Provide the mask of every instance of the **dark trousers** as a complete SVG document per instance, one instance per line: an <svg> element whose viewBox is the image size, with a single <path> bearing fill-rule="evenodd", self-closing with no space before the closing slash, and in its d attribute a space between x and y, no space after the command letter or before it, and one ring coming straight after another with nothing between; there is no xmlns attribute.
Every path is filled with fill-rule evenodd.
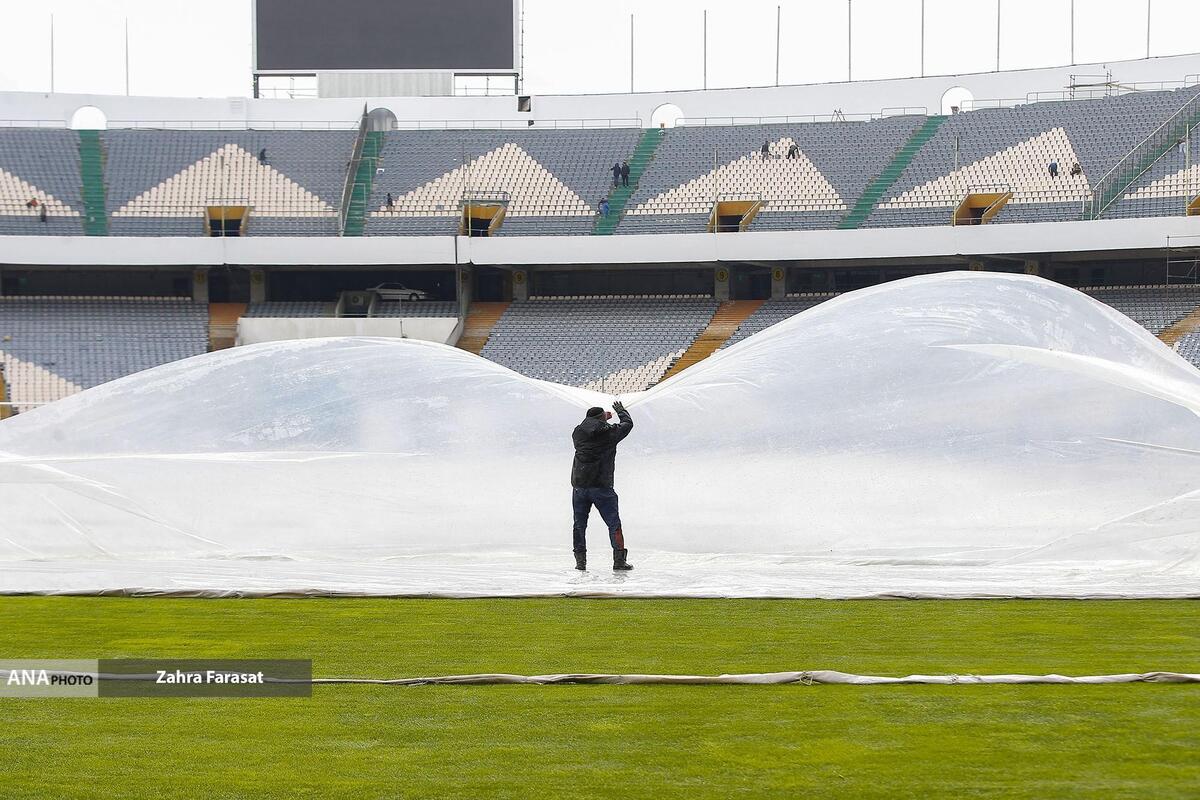
<svg viewBox="0 0 1200 800"><path fill-rule="evenodd" d="M624 174L622 176L622 185L624 186L628 186L629 184L629 179L628 175Z"/></svg>
<svg viewBox="0 0 1200 800"><path fill-rule="evenodd" d="M610 543L613 549L624 549L622 526L618 510L618 494L611 488L572 488L572 503L574 519L573 536L573 548L577 551L586 550L586 529L591 508L594 504L609 530Z"/></svg>

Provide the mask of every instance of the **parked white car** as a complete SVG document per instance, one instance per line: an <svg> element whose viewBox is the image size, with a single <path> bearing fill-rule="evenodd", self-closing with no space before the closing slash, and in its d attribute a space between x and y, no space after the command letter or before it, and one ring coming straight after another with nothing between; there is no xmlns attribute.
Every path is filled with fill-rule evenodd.
<svg viewBox="0 0 1200 800"><path fill-rule="evenodd" d="M414 301L430 299L428 293L422 290L410 288L400 283L390 282L385 282L367 290L378 294L381 300L388 301Z"/></svg>

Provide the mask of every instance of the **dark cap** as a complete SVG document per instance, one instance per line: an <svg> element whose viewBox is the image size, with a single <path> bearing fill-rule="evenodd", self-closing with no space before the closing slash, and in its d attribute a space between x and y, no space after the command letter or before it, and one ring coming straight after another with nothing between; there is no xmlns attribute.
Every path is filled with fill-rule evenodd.
<svg viewBox="0 0 1200 800"><path fill-rule="evenodd" d="M586 413L586 417L603 417L605 412L603 408L599 407L590 407Z"/></svg>

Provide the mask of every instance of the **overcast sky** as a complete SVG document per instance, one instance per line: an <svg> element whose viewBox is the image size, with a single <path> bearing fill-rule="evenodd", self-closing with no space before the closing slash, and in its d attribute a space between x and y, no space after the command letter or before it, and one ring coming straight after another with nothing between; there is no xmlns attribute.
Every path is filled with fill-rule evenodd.
<svg viewBox="0 0 1200 800"><path fill-rule="evenodd" d="M50 90L50 15L55 15L55 89L60 92L125 93L124 24L129 18L131 94L177 96L249 96L251 89L251 0L41 0L35 3L4 0L4 45L0 50L0 90L43 91ZM629 14L635 14L635 90L698 89L703 83L702 0L524 0L526 92L534 94L629 91ZM740 0L736 4L714 3L708 14L708 87L768 85L775 83L776 6L782 6L780 83L841 81L847 78L847 0ZM1200 24L1200 4L1192 0L1075 0L1075 63L1138 58L1145 55L1147 2L1152 6L1151 51L1154 56L1196 51ZM853 0L853 79L913 76L920 73L920 0ZM996 64L996 0L925 0L925 74L940 74L991 70ZM1070 64L1070 0L1001 0L1001 69ZM1180 80L1185 76L1163 75L1163 80Z"/></svg>

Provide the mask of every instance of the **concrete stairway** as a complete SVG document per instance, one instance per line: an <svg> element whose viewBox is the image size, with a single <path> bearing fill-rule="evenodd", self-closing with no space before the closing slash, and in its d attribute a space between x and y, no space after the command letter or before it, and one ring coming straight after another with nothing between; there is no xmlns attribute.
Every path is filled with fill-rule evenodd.
<svg viewBox="0 0 1200 800"><path fill-rule="evenodd" d="M687 350L668 369L661 380L669 378L710 356L735 333L739 326L763 304L764 300L744 300L742 301L727 301L720 304L707 326Z"/></svg>
<svg viewBox="0 0 1200 800"><path fill-rule="evenodd" d="M372 189L380 152L386 133L382 131L368 131L365 137L361 154L355 174L343 232L343 236L363 236L367 219L370 210L368 204Z"/></svg>
<svg viewBox="0 0 1200 800"><path fill-rule="evenodd" d="M84 205L84 230L86 235L107 235L108 231L106 205L106 191L103 175L104 156L98 130L79 130L78 134L79 140L80 171L82 182L82 197Z"/></svg>
<svg viewBox="0 0 1200 800"><path fill-rule="evenodd" d="M595 235L612 235L621 219L628 201L636 190L641 176L649 163L653 158L665 134L665 130L661 128L651 128L643 130L641 137L629 161L630 171L628 187L621 185L612 188L608 197L610 209L608 217L596 216L593 231Z"/></svg>
<svg viewBox="0 0 1200 800"><path fill-rule="evenodd" d="M1160 159L1175 149L1178 143L1189 135L1189 131L1200 123L1200 95L1195 95L1157 130L1136 147L1096 185L1099 192L1098 204L1092 210L1092 218L1098 218L1133 186L1136 181Z"/></svg>
<svg viewBox="0 0 1200 800"><path fill-rule="evenodd" d="M1166 344L1173 347L1181 339L1188 334L1200 329L1200 308L1199 306L1179 321L1169 326L1158 334L1158 338Z"/></svg>
<svg viewBox="0 0 1200 800"><path fill-rule="evenodd" d="M456 345L460 349L479 355L490 336L492 330L509 305L507 301L500 302L475 302L471 304L469 311L464 322L463 333Z"/></svg>
<svg viewBox="0 0 1200 800"><path fill-rule="evenodd" d="M247 303L210 303L209 308L209 349L212 351L229 348L235 345L238 319L246 313Z"/></svg>
<svg viewBox="0 0 1200 800"><path fill-rule="evenodd" d="M915 155L936 132L941 125L949 117L941 115L929 116L901 147L881 173L869 183L853 207L838 224L839 229L856 229L869 216L875 205L892 186L912 160Z"/></svg>

